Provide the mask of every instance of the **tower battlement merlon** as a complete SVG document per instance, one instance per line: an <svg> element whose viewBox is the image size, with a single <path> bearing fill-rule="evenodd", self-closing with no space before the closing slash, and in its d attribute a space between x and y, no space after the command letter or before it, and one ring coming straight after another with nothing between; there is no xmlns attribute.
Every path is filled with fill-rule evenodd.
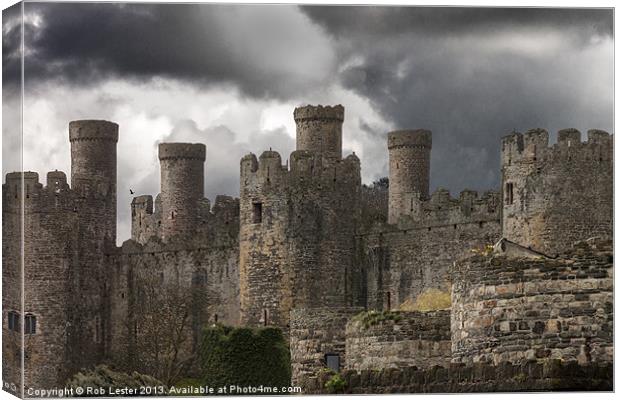
<svg viewBox="0 0 620 400"><path fill-rule="evenodd" d="M103 141L109 141L118 142L118 137L119 127L116 123L104 120L77 120L69 122L69 137L71 142L82 140Z"/></svg>
<svg viewBox="0 0 620 400"><path fill-rule="evenodd" d="M140 195L142 196L137 196L133 198L131 204L132 210L139 210L137 209L144 210L148 214L153 214L153 197L150 195Z"/></svg>
<svg viewBox="0 0 620 400"><path fill-rule="evenodd" d="M425 129L418 129L414 130L399 130L388 133L388 150L400 147L417 147L431 149L432 147L432 132Z"/></svg>
<svg viewBox="0 0 620 400"><path fill-rule="evenodd" d="M595 129L591 129L587 131L587 143L610 145L612 136L607 132L603 130Z"/></svg>
<svg viewBox="0 0 620 400"><path fill-rule="evenodd" d="M206 146L201 143L160 143L158 147L158 153L159 160L176 159L190 159L199 160L204 162L206 159Z"/></svg>
<svg viewBox="0 0 620 400"><path fill-rule="evenodd" d="M296 149L310 151L329 159L342 159L342 126L344 119L344 108L342 105L330 106L316 106L308 105L303 107L299 107L294 110L294 117L296 124Z"/></svg>

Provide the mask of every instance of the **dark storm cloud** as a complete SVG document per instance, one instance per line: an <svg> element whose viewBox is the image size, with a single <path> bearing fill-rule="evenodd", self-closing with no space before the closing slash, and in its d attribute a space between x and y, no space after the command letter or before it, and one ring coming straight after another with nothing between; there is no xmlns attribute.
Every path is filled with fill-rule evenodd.
<svg viewBox="0 0 620 400"><path fill-rule="evenodd" d="M247 94L256 97L286 97L317 83L324 78L323 71L317 70L310 74L301 71L302 61L309 61L313 56L329 58L325 46L310 37L304 49L297 44L295 34L304 34L304 23L288 17L293 13L307 20L294 6L242 6L179 4L123 4L27 3L25 76L27 82L58 80L65 84L85 85L98 83L109 78L147 80L153 77L180 79L203 85L234 84ZM14 53L19 42L11 41L6 49L4 61ZM8 62L5 68L9 74L19 73L18 66ZM19 36L19 26L14 26L4 34L8 37ZM281 31L291 29L292 34L283 36ZM305 79L294 79L300 72Z"/></svg>
<svg viewBox="0 0 620 400"><path fill-rule="evenodd" d="M612 129L612 124L611 43L606 44L610 57L587 61L600 41L609 41L613 30L613 13L609 10L445 8L391 7L309 7L302 10L332 33L344 65L339 76L342 85L369 99L385 118L400 128L428 128L434 132L431 173L432 186L448 187L454 193L465 188L482 189L496 188L499 182L499 138L514 129L521 130L539 126L549 129L553 138L555 130L567 127ZM384 146L384 132L378 132L378 143ZM603 61L602 65L591 69L588 64Z"/></svg>
<svg viewBox="0 0 620 400"><path fill-rule="evenodd" d="M610 9L529 8L437 7L394 7L372 6L353 7L337 6L303 6L302 10L334 34L346 36L353 34L376 35L397 35L414 32L423 36L444 36L467 33L485 32L516 27L535 28L546 27L565 31L582 30L610 36L613 32L613 14Z"/></svg>

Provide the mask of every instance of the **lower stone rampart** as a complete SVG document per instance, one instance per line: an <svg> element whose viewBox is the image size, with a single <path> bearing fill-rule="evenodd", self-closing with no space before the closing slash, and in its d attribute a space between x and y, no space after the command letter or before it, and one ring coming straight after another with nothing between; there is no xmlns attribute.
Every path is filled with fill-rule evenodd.
<svg viewBox="0 0 620 400"><path fill-rule="evenodd" d="M512 258L503 256L477 255L457 263L452 270L452 353L454 362L489 362L494 364L541 359L559 359L565 361L576 361L582 364L613 362L613 246L611 240L590 240L576 245L570 251L556 259L540 258Z"/></svg>
<svg viewBox="0 0 620 400"><path fill-rule="evenodd" d="M361 307L337 307L333 308L321 308L293 309L290 314L290 341L292 376L293 387L308 379L314 379L320 371L327 368L326 355L330 354L338 357L339 367L343 367L346 363L345 338L345 327L349 319L354 315L364 311Z"/></svg>
<svg viewBox="0 0 620 400"><path fill-rule="evenodd" d="M363 394L404 393L458 393L481 392L522 392L561 391L613 391L613 364L607 363L596 365L580 365L576 362L562 362L558 360L546 360L543 362L531 361L520 364L503 363L498 365L479 363L467 366L463 364L451 364L448 368L438 367L423 369L412 367L397 369L368 370L360 371L351 370L343 371L340 375L345 384L336 393ZM313 379L307 379L300 384L303 394L313 394L334 393L329 387L335 387L327 383L334 378L334 373L326 371Z"/></svg>
<svg viewBox="0 0 620 400"><path fill-rule="evenodd" d="M450 320L450 310L446 310L426 312L386 312L380 313L371 311L355 317L346 325L346 368L353 370L395 368L413 366L424 368L437 365L448 366L451 359Z"/></svg>

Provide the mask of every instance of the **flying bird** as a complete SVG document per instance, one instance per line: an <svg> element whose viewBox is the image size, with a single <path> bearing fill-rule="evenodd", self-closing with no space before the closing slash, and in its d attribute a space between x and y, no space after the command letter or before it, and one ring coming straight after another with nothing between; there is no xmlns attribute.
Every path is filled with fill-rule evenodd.
<svg viewBox="0 0 620 400"><path fill-rule="evenodd" d="M130 190L130 194L134 194L134 192L130 187L129 192Z"/></svg>

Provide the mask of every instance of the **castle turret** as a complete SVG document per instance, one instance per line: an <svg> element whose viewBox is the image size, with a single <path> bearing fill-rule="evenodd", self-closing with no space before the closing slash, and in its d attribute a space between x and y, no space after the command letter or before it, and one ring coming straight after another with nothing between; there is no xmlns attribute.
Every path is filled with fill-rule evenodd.
<svg viewBox="0 0 620 400"><path fill-rule="evenodd" d="M117 169L116 146L118 139L118 125L112 122L100 120L82 120L69 122L69 132L71 147L71 182L72 188L83 201L81 209L82 218L93 230L88 230L100 239L106 238L106 240L115 245L116 235L116 179Z"/></svg>
<svg viewBox="0 0 620 400"><path fill-rule="evenodd" d="M341 159L342 155L342 126L344 119L344 107L340 105L332 106L309 106L299 107L294 110L294 117L296 124L296 150L308 150L322 155L327 158L332 158Z"/></svg>
<svg viewBox="0 0 620 400"><path fill-rule="evenodd" d="M175 235L191 234L195 229L199 216L197 212L198 202L204 198L204 164L206 157L206 148L204 144L177 143L160 143L159 148L159 155L161 175L161 233L163 240Z"/></svg>
<svg viewBox="0 0 620 400"><path fill-rule="evenodd" d="M116 183L117 165L116 146L119 128L116 123L100 120L82 120L69 122L69 138L71 145L71 187L76 197L75 210L78 214L77 251L77 266L69 271L70 287L73 292L69 296L72 301L68 312L71 317L70 325L67 331L67 340L72 343L72 350L67 361L69 370L78 370L83 367L101 361L105 348L104 304L105 290L103 278L104 270L104 253L116 246Z"/></svg>
<svg viewBox="0 0 620 400"><path fill-rule="evenodd" d="M553 255L571 248L575 242L595 237L613 237L613 139L609 133L599 130L588 130L587 141L581 142L581 133L573 128L558 131L557 145L549 146L547 130L541 129L531 129L523 134L514 132L502 139L502 188L503 196L502 219L502 233L503 237L518 244L549 255Z"/></svg>
<svg viewBox="0 0 620 400"><path fill-rule="evenodd" d="M416 130L401 130L388 133L389 167L389 204L388 223L396 223L401 215L409 215L413 210L415 201L427 198L429 193L430 157L432 142L432 134L429 130L420 129Z"/></svg>

